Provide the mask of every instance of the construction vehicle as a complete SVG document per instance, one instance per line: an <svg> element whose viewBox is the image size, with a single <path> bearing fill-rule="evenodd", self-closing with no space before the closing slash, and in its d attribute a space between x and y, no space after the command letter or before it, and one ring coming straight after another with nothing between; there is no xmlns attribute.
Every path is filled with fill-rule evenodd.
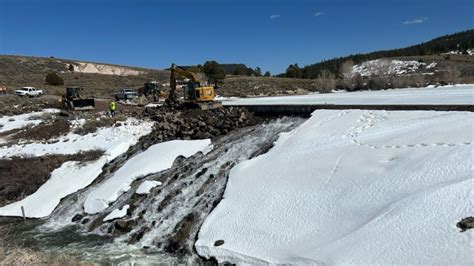
<svg viewBox="0 0 474 266"><path fill-rule="evenodd" d="M183 105L188 108L199 108L203 110L208 109L218 108L222 107L222 103L215 100L215 86L210 86L205 83L197 73L191 72L178 67L173 63L171 67L170 84L170 91L168 96L167 103L173 105L179 105L176 94L177 81L176 78L178 75L188 79L184 86L184 98Z"/></svg>
<svg viewBox="0 0 474 266"><path fill-rule="evenodd" d="M148 82L144 83L144 88L143 86L142 91L139 90L140 93L147 97L151 95L159 95L161 92L161 86L158 82L154 81L150 81L152 82Z"/></svg>
<svg viewBox="0 0 474 266"><path fill-rule="evenodd" d="M95 107L95 102L93 98L82 98L80 95L80 91L83 89L76 87L70 87L66 88L66 94L62 96L62 101L65 108L71 110L93 110Z"/></svg>
<svg viewBox="0 0 474 266"><path fill-rule="evenodd" d="M119 91L114 95L116 100L116 101L125 100L129 100L134 99L139 97L139 93L136 91L132 89L128 89L124 88L125 89L119 89Z"/></svg>

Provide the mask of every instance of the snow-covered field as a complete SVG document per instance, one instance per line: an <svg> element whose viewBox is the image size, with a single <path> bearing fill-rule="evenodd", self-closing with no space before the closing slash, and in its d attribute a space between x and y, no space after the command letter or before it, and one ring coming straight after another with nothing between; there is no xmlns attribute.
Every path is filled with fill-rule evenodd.
<svg viewBox="0 0 474 266"><path fill-rule="evenodd" d="M446 104L474 104L474 85L457 85L452 86L417 88L370 91L348 92L341 92L325 94L315 94L292 96L266 97L248 98L234 98L223 102L224 105L261 105L284 104L290 105L309 104L346 104L351 105L363 104L367 105L386 104L435 104L439 105Z"/></svg>
<svg viewBox="0 0 474 266"><path fill-rule="evenodd" d="M269 152L238 165L232 169L223 199L204 222L195 245L198 253L205 257L216 257L220 262L249 263L376 265L385 264L412 265L473 265L472 247L473 231L460 233L455 223L474 213L473 195L474 155L474 114L467 112L425 112L344 110L318 110L301 126L292 132L282 135ZM472 92L472 88L451 88L459 92Z"/></svg>

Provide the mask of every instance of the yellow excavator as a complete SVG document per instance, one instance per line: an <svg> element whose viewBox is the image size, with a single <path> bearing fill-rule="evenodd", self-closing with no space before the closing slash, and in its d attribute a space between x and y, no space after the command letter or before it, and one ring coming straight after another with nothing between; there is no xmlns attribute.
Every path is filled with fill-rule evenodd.
<svg viewBox="0 0 474 266"><path fill-rule="evenodd" d="M205 81L202 81L200 77L197 73L191 72L178 67L173 63L171 67L170 84L171 88L168 97L168 103L174 105L178 105L178 101L176 95L177 80L176 79L178 75L188 79L184 87L184 106L188 108L199 108L203 110L210 109L218 108L222 107L222 103L214 100L216 96L215 91L215 86L205 85Z"/></svg>

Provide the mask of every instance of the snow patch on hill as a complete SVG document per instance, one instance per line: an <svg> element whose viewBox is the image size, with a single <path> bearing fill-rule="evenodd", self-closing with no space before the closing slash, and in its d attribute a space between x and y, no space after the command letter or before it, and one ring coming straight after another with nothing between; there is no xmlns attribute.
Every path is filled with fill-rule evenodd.
<svg viewBox="0 0 474 266"><path fill-rule="evenodd" d="M77 62L74 66L74 72L85 73L89 73L109 75L130 76L132 76L139 75L144 73L144 71L140 71L131 69L126 67L115 66L102 64L82 62ZM66 65L69 66L69 64Z"/></svg>
<svg viewBox="0 0 474 266"><path fill-rule="evenodd" d="M455 54L460 55L468 53L466 54L470 56L474 55L474 50L470 49L469 49L465 51L458 51L460 50L451 51L443 54Z"/></svg>
<svg viewBox="0 0 474 266"><path fill-rule="evenodd" d="M385 59L376 59L378 60L373 60L362 63L363 64L353 66L353 75L369 76L378 75L402 75L407 74L414 73L420 70L431 70L436 67L437 63L435 62L428 64L422 62L414 61L408 61Z"/></svg>
<svg viewBox="0 0 474 266"><path fill-rule="evenodd" d="M198 253L206 258L215 257L220 262L260 264L268 263L285 264L355 265L406 264L421 265L440 264L473 265L472 246L472 232L460 233L455 223L474 213L472 201L473 173L474 114L469 112L450 112L335 110L317 110L310 119L291 133L282 135L269 152L238 165L231 170L223 199L205 221L201 228L195 246Z"/></svg>

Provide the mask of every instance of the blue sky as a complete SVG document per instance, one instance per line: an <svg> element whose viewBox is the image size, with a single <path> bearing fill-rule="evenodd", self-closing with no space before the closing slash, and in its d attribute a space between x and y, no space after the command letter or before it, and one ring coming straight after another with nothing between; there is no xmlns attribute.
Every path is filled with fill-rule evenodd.
<svg viewBox="0 0 474 266"><path fill-rule="evenodd" d="M435 0L346 0L252 0L129 0L81 0L0 0L0 54L10 54L66 58L164 69L174 62L180 65L198 64L210 59L223 63L244 63L252 67L259 66L265 71L269 70L274 74L283 72L290 63L297 63L302 66L339 56L382 49L398 48L429 40L437 36L474 28L474 0L439 1Z"/></svg>

